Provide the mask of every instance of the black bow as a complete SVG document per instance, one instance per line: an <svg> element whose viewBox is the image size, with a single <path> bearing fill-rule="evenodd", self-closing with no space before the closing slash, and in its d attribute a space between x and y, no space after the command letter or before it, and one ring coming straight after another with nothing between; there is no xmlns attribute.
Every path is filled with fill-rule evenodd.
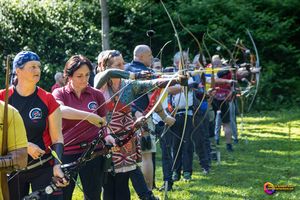
<svg viewBox="0 0 300 200"><path fill-rule="evenodd" d="M82 155L75 161L71 163L61 165L61 168L67 180L74 180L75 175L77 174L81 167L85 165L86 162L96 157L105 155L110 156L110 149L114 146L106 143L104 139L105 127L102 127L99 132L98 137L93 140L89 145ZM43 195L48 195L60 189L55 185L60 179L56 177L53 177L49 185L39 190L35 191L28 195L23 198L23 200L38 200ZM115 142L118 147L121 147L127 143L134 135L137 130L146 122L146 118L142 117L137 120L129 130L122 132L123 135L128 135L124 139L120 139L115 136ZM95 149L100 143L104 147L95 153Z"/></svg>

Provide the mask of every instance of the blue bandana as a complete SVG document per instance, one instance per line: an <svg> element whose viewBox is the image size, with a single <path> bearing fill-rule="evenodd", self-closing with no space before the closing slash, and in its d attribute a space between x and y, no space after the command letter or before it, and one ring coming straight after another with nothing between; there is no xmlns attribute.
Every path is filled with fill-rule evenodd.
<svg viewBox="0 0 300 200"><path fill-rule="evenodd" d="M26 63L30 61L40 61L40 60L39 56L35 53L30 51L22 51L18 53L15 57L13 63L13 72L15 72L17 68L23 68L25 64Z"/></svg>

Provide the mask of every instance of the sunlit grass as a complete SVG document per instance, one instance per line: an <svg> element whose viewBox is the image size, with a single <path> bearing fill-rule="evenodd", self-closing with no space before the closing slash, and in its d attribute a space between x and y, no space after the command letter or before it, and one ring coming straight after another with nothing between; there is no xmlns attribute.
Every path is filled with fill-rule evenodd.
<svg viewBox="0 0 300 200"><path fill-rule="evenodd" d="M249 114L245 114L243 119L238 118L238 123L240 138L239 144L234 145L234 152L230 154L225 150L225 142L222 137L220 148L221 154L221 164L213 163L211 173L207 176L202 174L199 166L198 159L195 155L194 159L193 180L187 183L182 181L176 182L173 191L168 192L168 199L199 200L220 200L266 200L270 199L283 200L293 200L300 199L300 193L299 189L300 181L300 174L299 170L300 162L300 109L266 112ZM289 192L277 192L271 196L264 193L263 186L265 182L269 182L280 185L292 185L296 186L295 191ZM156 183L158 187L163 184L162 179L161 158L158 152L157 159ZM73 199L83 199L82 193L76 188ZM164 193L154 190L155 195L163 199ZM132 199L137 200L138 198L131 186Z"/></svg>

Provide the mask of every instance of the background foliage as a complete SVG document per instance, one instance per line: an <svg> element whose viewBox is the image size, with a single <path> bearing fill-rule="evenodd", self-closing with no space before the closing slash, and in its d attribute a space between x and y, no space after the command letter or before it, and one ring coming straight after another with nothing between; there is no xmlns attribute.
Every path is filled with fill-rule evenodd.
<svg viewBox="0 0 300 200"><path fill-rule="evenodd" d="M229 49L233 50L236 39L240 38L249 49L253 50L252 44L245 32L246 27L250 30L255 40L263 69L261 75L261 84L255 105L257 109L271 109L279 105L289 105L299 103L300 85L299 73L300 59L299 45L300 47L299 32L300 2L296 0L256 0L250 1L238 0L164 0L166 5L173 18L178 31L180 39L184 49L189 49L191 60L198 51L198 47L194 39L178 24L178 16L184 25L195 34L199 41L202 41L203 34L208 32L215 38L223 42ZM99 0L21 0L14 0L8 1L0 0L0 59L4 61L4 56L8 54L14 55L23 49L29 49L39 54L42 60L43 68L43 74L40 85L48 90L54 82L53 77L56 71L61 71L66 61L72 54L79 53L85 55L93 61L101 50L101 12ZM110 34L111 48L121 50L127 62L132 59L132 52L135 45L143 43L151 45L155 56L166 41L173 40L164 50L162 58L164 66L172 64L171 58L178 49L173 31L169 20L158 0L108 0L111 30ZM219 53L228 59L230 55L223 49L217 53L216 48L217 44L209 39L204 40L209 49L210 54ZM152 38L146 37L146 31L150 29L154 29L156 33ZM3 86L3 74L0 79Z"/></svg>

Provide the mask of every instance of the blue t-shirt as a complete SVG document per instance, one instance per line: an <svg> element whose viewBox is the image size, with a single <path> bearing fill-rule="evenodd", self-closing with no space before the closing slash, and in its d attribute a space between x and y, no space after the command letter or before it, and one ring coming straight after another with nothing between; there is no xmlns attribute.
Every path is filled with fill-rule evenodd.
<svg viewBox="0 0 300 200"><path fill-rule="evenodd" d="M127 63L125 66L125 71L128 71L136 73L143 71L149 71L153 73L154 73L154 71L146 66L142 63L137 61L132 61L131 63Z"/></svg>
<svg viewBox="0 0 300 200"><path fill-rule="evenodd" d="M207 100L205 99L203 99L200 109L203 112L205 112L208 106ZM192 77L195 82L199 84L200 83L202 83L203 85L201 78L199 74L196 75ZM195 93L204 94L205 90L204 92L204 87L202 88L198 88L198 89L193 92ZM198 103L201 103L202 98L201 100L199 100L201 99L198 99Z"/></svg>
<svg viewBox="0 0 300 200"><path fill-rule="evenodd" d="M137 73L143 71L149 71L153 73L154 73L154 71L146 66L142 63L137 61L132 61L132 62L125 65L125 71L129 71L135 73ZM136 105L132 107L132 111L134 112L138 111L143 112L147 107L149 103L149 99L147 93L146 94L142 94L134 103Z"/></svg>

